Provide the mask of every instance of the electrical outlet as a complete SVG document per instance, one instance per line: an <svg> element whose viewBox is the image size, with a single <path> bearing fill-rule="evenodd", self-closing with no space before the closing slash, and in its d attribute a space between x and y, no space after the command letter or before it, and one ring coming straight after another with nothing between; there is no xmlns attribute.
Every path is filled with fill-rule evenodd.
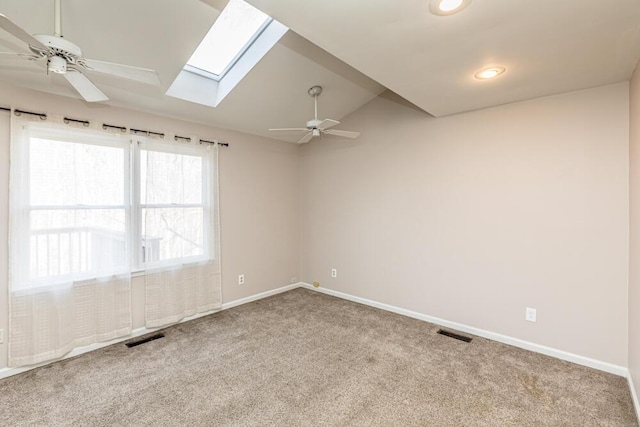
<svg viewBox="0 0 640 427"><path fill-rule="evenodd" d="M536 322L536 309L527 307L526 310L525 319L528 321L532 322Z"/></svg>
<svg viewBox="0 0 640 427"><path fill-rule="evenodd" d="M238 277L238 284L240 285L244 285L245 281L245 277L244 274L240 274Z"/></svg>
<svg viewBox="0 0 640 427"><path fill-rule="evenodd" d="M333 278L337 278L337 269L333 268L332 270L331 268L331 277Z"/></svg>
<svg viewBox="0 0 640 427"><path fill-rule="evenodd" d="M295 277L293 277L290 279L290 283L297 283L297 278Z"/></svg>
<svg viewBox="0 0 640 427"><path fill-rule="evenodd" d="M3 329L0 329L0 343L1 345L4 341L4 333Z"/></svg>

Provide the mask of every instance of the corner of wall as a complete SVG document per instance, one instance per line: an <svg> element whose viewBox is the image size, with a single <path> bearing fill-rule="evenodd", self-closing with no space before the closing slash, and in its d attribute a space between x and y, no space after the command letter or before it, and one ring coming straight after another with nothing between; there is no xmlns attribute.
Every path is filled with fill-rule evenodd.
<svg viewBox="0 0 640 427"><path fill-rule="evenodd" d="M629 264L628 287L628 357L629 383L634 399L636 414L640 416L640 407L638 400L640 381L640 265L637 261L640 255L640 121L637 117L640 113L640 62L629 81Z"/></svg>

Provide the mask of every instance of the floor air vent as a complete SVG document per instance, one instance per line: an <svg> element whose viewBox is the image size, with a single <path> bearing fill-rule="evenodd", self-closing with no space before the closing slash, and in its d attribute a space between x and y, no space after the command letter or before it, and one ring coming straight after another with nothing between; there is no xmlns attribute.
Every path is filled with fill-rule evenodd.
<svg viewBox="0 0 640 427"><path fill-rule="evenodd" d="M137 346L155 340L162 338L165 336L162 332L157 334L153 335L143 339L137 341L126 343L126 346L129 348Z"/></svg>
<svg viewBox="0 0 640 427"><path fill-rule="evenodd" d="M465 336L460 335L452 332L440 329L437 333L442 335L462 341L466 342L468 343L472 341L472 338Z"/></svg>

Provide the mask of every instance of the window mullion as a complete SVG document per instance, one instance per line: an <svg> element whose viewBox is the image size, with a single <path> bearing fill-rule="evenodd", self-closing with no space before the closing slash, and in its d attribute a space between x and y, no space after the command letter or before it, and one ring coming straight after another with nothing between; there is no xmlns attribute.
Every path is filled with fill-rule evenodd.
<svg viewBox="0 0 640 427"><path fill-rule="evenodd" d="M142 254L142 222L141 203L140 199L141 195L140 158L140 143L136 140L131 140L131 170L132 174L131 187L131 219L132 229L131 238L132 256L134 269L141 269L143 265Z"/></svg>
<svg viewBox="0 0 640 427"><path fill-rule="evenodd" d="M123 183L124 189L125 217L125 240L128 244L125 253L128 260L128 265L129 269L132 269L134 260L131 255L134 250L131 239L132 231L132 225L131 192L132 156L131 150L130 146L128 151L125 150L125 157L123 166L124 170L124 178Z"/></svg>
<svg viewBox="0 0 640 427"><path fill-rule="evenodd" d="M218 256L215 252L214 243L211 238L212 236L213 219L211 215L212 211L212 197L214 189L211 188L213 172L214 167L211 154L208 151L208 155L203 157L202 180L202 192L201 196L203 204L203 227L205 239L205 256L209 259L211 259Z"/></svg>

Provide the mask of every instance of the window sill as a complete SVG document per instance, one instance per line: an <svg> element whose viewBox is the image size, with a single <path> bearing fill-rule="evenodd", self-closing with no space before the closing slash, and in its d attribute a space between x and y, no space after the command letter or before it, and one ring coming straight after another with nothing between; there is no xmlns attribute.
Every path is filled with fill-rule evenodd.
<svg viewBox="0 0 640 427"><path fill-rule="evenodd" d="M138 270L136 271L132 271L131 274L131 278L144 277L145 275L145 270Z"/></svg>

